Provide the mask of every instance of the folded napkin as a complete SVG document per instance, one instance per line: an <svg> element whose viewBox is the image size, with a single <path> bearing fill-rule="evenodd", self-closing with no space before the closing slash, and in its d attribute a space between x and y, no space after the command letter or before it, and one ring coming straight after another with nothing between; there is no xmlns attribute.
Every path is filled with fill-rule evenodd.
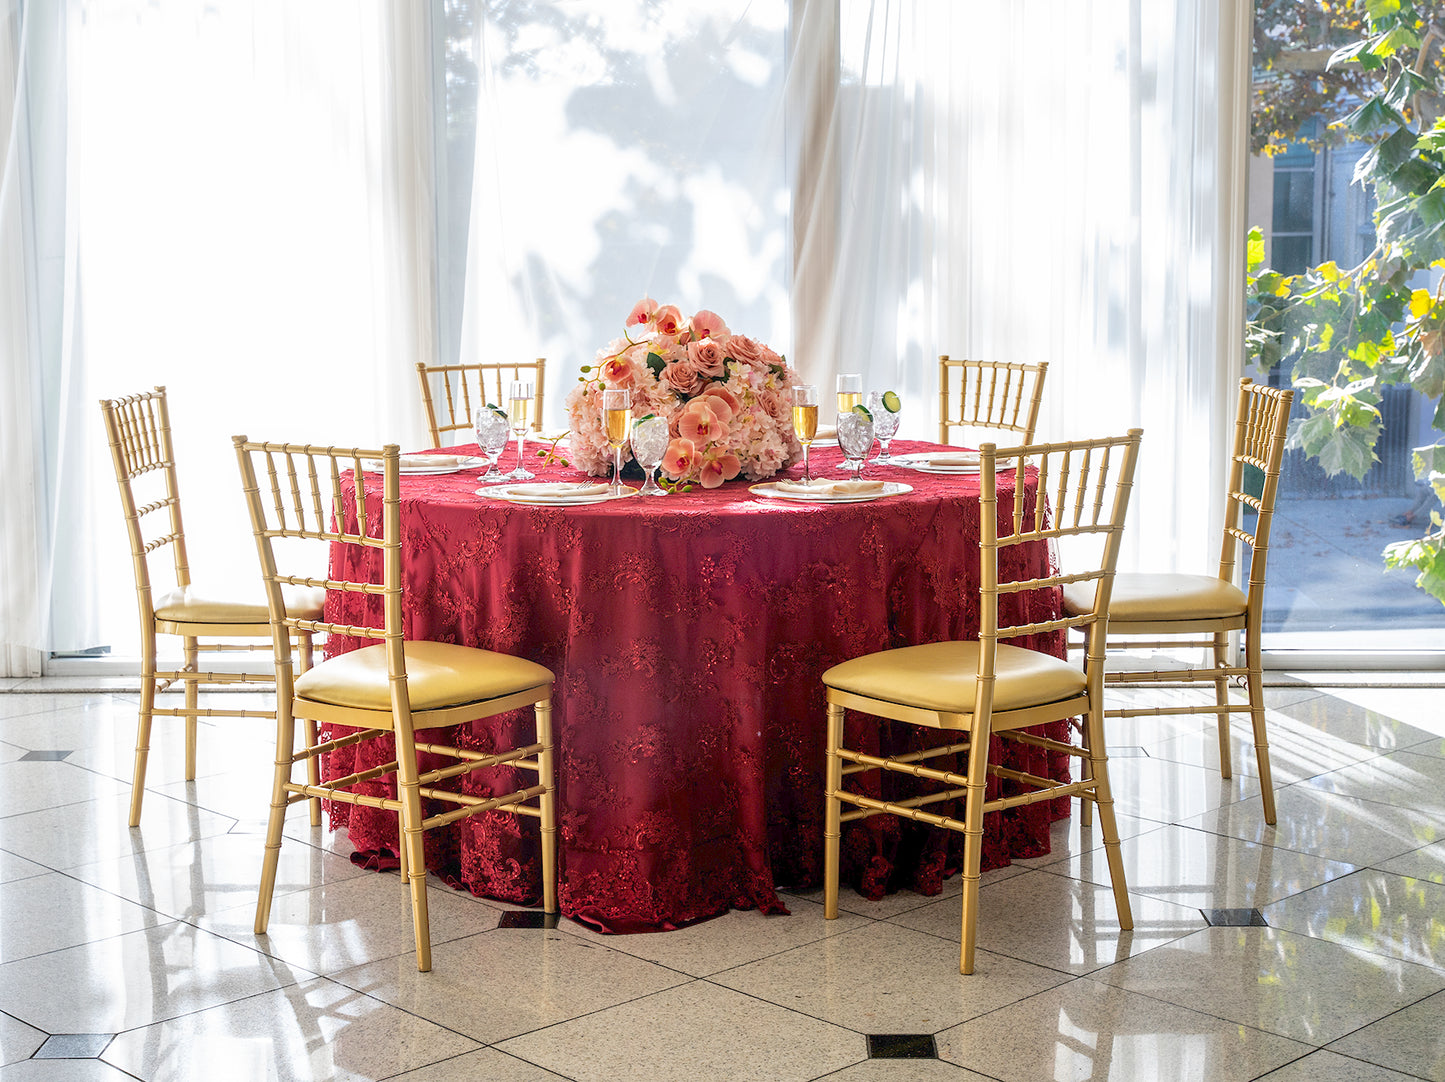
<svg viewBox="0 0 1445 1082"><path fill-rule="evenodd" d="M779 491L817 496L835 496L880 493L884 491L885 482L864 480L855 481L817 482L807 485L797 481L784 480L775 483L774 488Z"/></svg>
<svg viewBox="0 0 1445 1082"><path fill-rule="evenodd" d="M535 497L573 497L606 493L610 486L606 483L563 483L520 484L507 486L504 495Z"/></svg>
<svg viewBox="0 0 1445 1082"><path fill-rule="evenodd" d="M425 453L405 453L399 456L399 462L402 467L445 467L465 465L469 460L469 456L463 456Z"/></svg>
<svg viewBox="0 0 1445 1082"><path fill-rule="evenodd" d="M819 425L816 430L815 436L815 440L837 439L837 431L836 426L827 426Z"/></svg>
<svg viewBox="0 0 1445 1082"><path fill-rule="evenodd" d="M931 456L928 460L928 464L934 466L976 466L980 464L980 456L976 453L969 454L939 455Z"/></svg>

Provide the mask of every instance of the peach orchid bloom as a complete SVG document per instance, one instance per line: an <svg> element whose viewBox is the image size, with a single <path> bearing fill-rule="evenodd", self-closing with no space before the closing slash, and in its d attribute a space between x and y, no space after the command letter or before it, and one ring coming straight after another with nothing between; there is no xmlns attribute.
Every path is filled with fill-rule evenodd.
<svg viewBox="0 0 1445 1082"><path fill-rule="evenodd" d="M716 313L710 310L700 310L693 317L691 323L695 334L700 338L716 337L730 333L723 319Z"/></svg>
<svg viewBox="0 0 1445 1082"><path fill-rule="evenodd" d="M634 374L632 366L624 355L618 355L607 360L601 367L601 374L603 378L611 387L631 387L634 379Z"/></svg>
<svg viewBox="0 0 1445 1082"><path fill-rule="evenodd" d="M690 441L697 447L725 437L729 431L727 422L721 417L719 411L713 408L705 396L691 400L678 420L678 428L680 436Z"/></svg>
<svg viewBox="0 0 1445 1082"><path fill-rule="evenodd" d="M670 442L661 465L662 470L672 479L679 479L687 475L695 466L697 457L695 444L690 439L678 438Z"/></svg>
<svg viewBox="0 0 1445 1082"><path fill-rule="evenodd" d="M701 487L708 489L719 487L723 482L737 476L741 470L741 462L735 454L730 453L705 460L702 465L699 477Z"/></svg>
<svg viewBox="0 0 1445 1082"><path fill-rule="evenodd" d="M645 325L652 323L659 308L658 303L649 297L645 297L635 304L626 321L626 326Z"/></svg>
<svg viewBox="0 0 1445 1082"><path fill-rule="evenodd" d="M664 335L671 336L678 335L682 327L682 316L680 311L676 306L668 305L657 309L654 315L653 322L657 331Z"/></svg>

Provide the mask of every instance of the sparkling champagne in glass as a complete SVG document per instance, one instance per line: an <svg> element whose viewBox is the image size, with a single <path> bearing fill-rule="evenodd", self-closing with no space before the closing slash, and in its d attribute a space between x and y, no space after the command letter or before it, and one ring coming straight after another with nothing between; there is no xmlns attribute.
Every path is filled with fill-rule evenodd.
<svg viewBox="0 0 1445 1082"><path fill-rule="evenodd" d="M614 452L614 473L609 495L620 496L626 494L621 482L622 452L627 443L631 406L630 391L626 389L608 389L603 391L603 419L607 442Z"/></svg>
<svg viewBox="0 0 1445 1082"><path fill-rule="evenodd" d="M843 417L851 413L854 407L862 403L861 374L839 374L836 380L837 412L838 423L841 428ZM855 464L845 448L845 457L838 468L848 470L853 469Z"/></svg>
<svg viewBox="0 0 1445 1082"><path fill-rule="evenodd" d="M505 480L531 480L535 475L524 467L524 452L525 434L531 424L534 396L534 386L531 381L519 380L510 382L508 400L508 414L512 430L517 438L518 450L517 467L505 476Z"/></svg>
<svg viewBox="0 0 1445 1082"><path fill-rule="evenodd" d="M794 430L803 450L803 484L811 484L809 458L810 446L816 436L818 420L818 391L816 385L795 386L792 390L792 415Z"/></svg>

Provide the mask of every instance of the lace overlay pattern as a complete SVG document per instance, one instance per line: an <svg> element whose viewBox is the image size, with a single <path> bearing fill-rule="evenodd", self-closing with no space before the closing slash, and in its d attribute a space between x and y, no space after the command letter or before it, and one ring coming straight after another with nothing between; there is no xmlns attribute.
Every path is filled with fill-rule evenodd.
<svg viewBox="0 0 1445 1082"><path fill-rule="evenodd" d="M754 498L742 482L657 499L645 497L578 507L517 506L476 496L477 474L414 476L402 480L406 638L458 643L524 656L553 669L559 798L560 901L563 913L613 933L669 929L737 907L784 913L776 888L816 886L821 881L825 707L820 673L837 662L880 649L978 634L978 479L871 467L870 476L911 483L914 492L873 502L824 505ZM534 905L540 897L539 856L534 822L497 813L427 834L427 864L455 885L508 902ZM905 887L931 895L961 864L962 836L879 815L844 827L843 876L869 898ZM1049 822L1069 814L1065 799L985 818L984 869L1049 851ZM394 868L397 826L391 813L334 803L331 825L347 827L359 861ZM849 747L915 747L939 735L848 713ZM462 726L452 737L481 751L530 729L530 712L516 712ZM391 758L383 741L336 751L322 769L333 778ZM1041 547L1018 546L1000 553L1003 578L1042 574L1051 555ZM1054 777L1067 777L1066 757L1010 744L1010 766ZM1058 598L1007 594L1004 603L1032 607L1007 618L1037 620L1057 614ZM332 593L326 618L356 621L374 598ZM476 793L513 787L510 768L468 779ZM834 476L837 448L816 448L814 471ZM891 777L881 783L890 794L906 795L913 780ZM1063 638L1025 644L1062 656ZM574 469L537 470L544 479L575 479ZM335 640L330 655L365 644ZM1012 504L1001 479L1000 510ZM1066 722L1042 730L1062 737Z"/></svg>

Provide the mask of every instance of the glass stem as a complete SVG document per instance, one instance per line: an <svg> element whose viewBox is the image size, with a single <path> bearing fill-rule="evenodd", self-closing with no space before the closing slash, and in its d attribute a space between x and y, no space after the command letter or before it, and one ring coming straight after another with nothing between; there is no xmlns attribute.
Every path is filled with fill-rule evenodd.
<svg viewBox="0 0 1445 1082"><path fill-rule="evenodd" d="M802 443L803 455L803 484L810 484L811 482L809 459L810 441Z"/></svg>
<svg viewBox="0 0 1445 1082"><path fill-rule="evenodd" d="M524 470L524 453L525 431L520 431L517 433L518 445L517 472Z"/></svg>

